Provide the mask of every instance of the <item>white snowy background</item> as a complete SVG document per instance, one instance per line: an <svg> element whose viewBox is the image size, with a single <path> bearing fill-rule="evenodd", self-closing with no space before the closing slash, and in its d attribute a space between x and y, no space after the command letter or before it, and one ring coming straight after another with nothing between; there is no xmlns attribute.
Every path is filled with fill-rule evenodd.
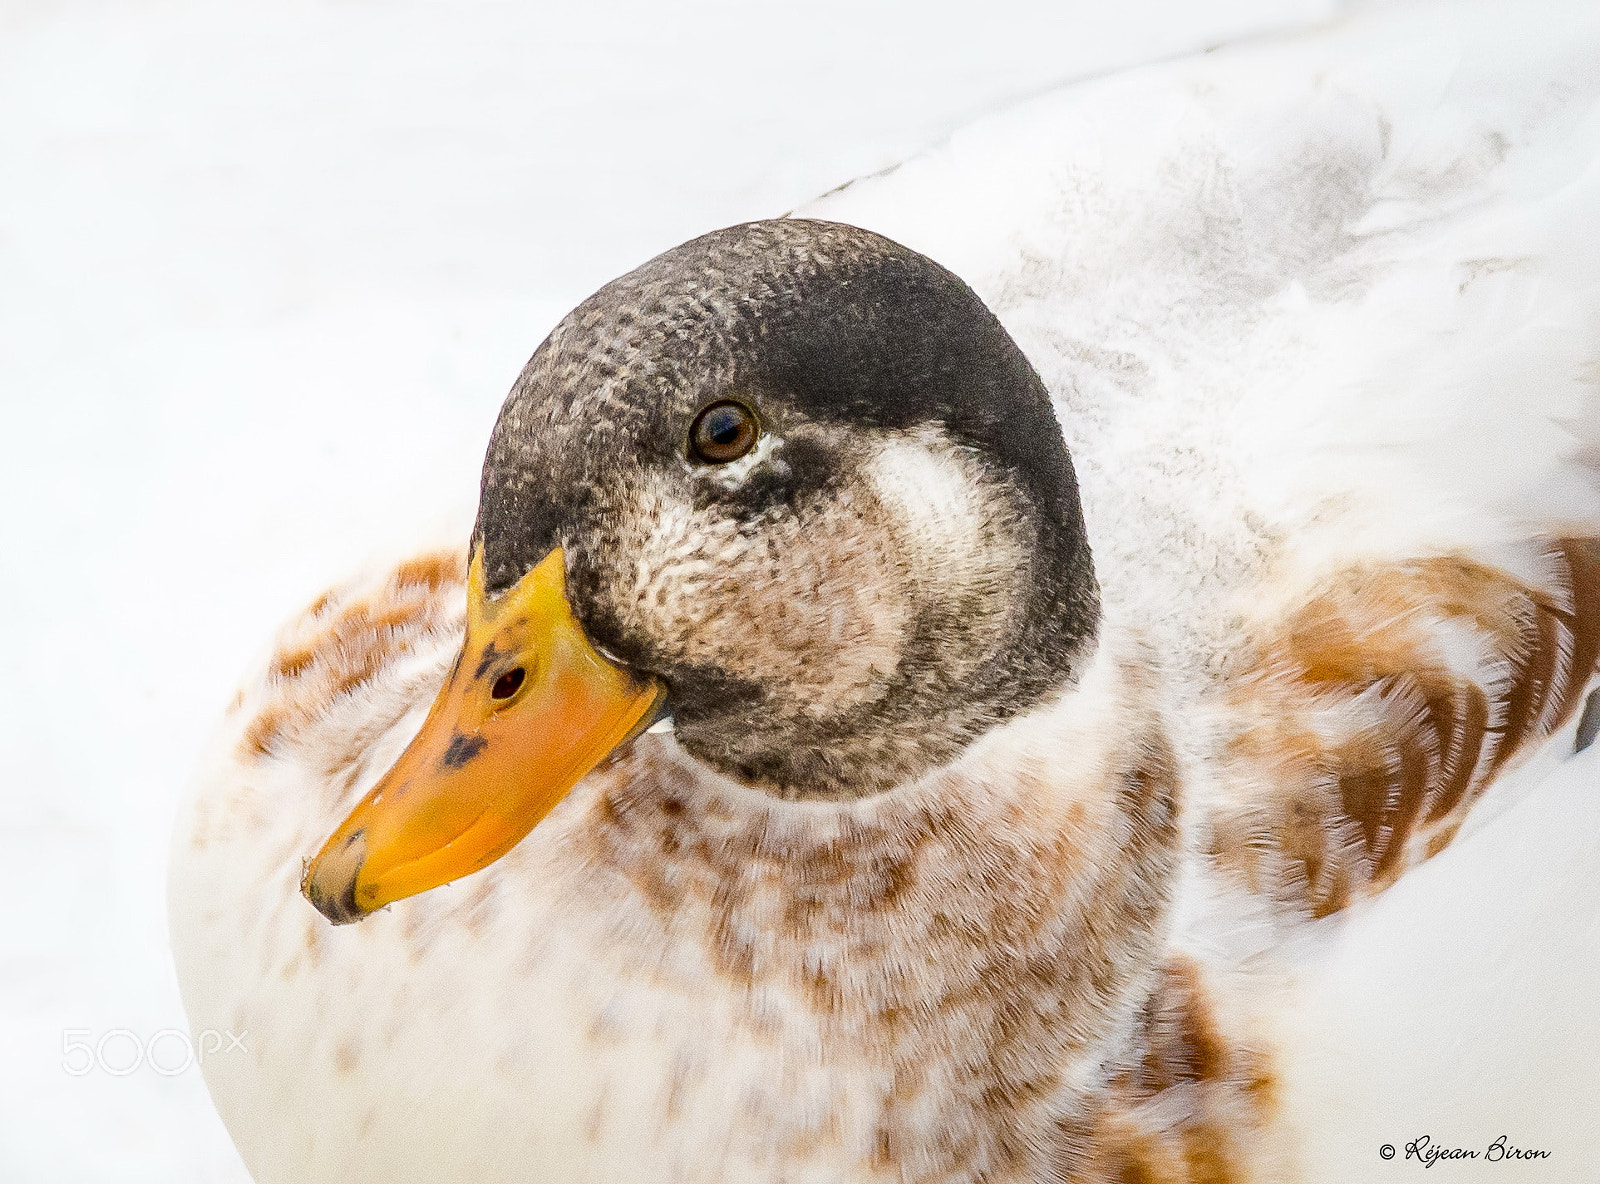
<svg viewBox="0 0 1600 1184"><path fill-rule="evenodd" d="M246 1177L193 1069L166 1076L145 1064L123 1075L136 1043L185 1025L166 947L163 873L170 819L196 753L242 672L285 615L372 553L470 511L482 448L503 392L558 315L602 282L688 236L735 221L779 213L853 176L887 167L972 117L1063 81L1327 18L1338 0L986 0L982 3L797 2L405 3L398 0L0 0L0 831L0 1182L240 1181ZM96 1042L121 1029L88 1074L68 1073L63 1039ZM183 1052L169 1037L158 1056L169 1067Z"/></svg>

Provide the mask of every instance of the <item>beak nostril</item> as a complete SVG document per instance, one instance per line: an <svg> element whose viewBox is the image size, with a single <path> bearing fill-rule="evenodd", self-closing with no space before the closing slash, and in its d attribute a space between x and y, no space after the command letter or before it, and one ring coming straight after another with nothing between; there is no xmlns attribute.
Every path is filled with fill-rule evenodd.
<svg viewBox="0 0 1600 1184"><path fill-rule="evenodd" d="M505 700L513 696L523 683L526 677L524 669L519 666L502 673L495 682L491 690L491 697L497 700Z"/></svg>

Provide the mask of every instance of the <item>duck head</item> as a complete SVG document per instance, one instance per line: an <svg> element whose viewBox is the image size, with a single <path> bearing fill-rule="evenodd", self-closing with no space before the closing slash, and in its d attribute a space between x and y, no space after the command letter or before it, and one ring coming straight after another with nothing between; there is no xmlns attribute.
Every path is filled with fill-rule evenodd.
<svg viewBox="0 0 1600 1184"><path fill-rule="evenodd" d="M682 244L601 289L566 317L533 355L507 399L488 445L473 543L464 649L417 738L312 860L302 887L314 905L337 924L482 868L509 850L590 770L655 719L669 713L680 746L722 775L780 796L842 799L879 793L953 759L970 741L1069 684L1095 638L1099 603L1072 467L1042 382L995 317L962 281L924 256L862 229L818 221L782 220L735 226Z"/></svg>

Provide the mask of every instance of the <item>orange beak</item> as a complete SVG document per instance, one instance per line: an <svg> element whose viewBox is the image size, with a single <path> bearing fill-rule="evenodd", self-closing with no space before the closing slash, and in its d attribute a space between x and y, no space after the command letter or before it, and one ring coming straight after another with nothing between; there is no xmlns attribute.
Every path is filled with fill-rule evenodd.
<svg viewBox="0 0 1600 1184"><path fill-rule="evenodd" d="M559 547L493 602L485 595L481 554L474 555L469 575L467 630L462 652L419 732L397 762L328 839L306 870L301 891L335 925L355 921L386 905L478 871L507 853L600 761L653 720L665 693L659 680L637 676L601 655L587 640L564 594L564 555Z"/></svg>

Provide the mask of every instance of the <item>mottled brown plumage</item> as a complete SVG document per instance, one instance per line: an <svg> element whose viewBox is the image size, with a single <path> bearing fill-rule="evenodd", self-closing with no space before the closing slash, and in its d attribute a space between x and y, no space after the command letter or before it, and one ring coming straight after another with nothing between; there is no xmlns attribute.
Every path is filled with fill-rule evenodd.
<svg viewBox="0 0 1600 1184"><path fill-rule="evenodd" d="M1392 883L1409 867L1446 846L1475 801L1516 758L1570 720L1582 699L1600 653L1600 544L1593 539L1550 539L1538 549L1544 578L1535 583L1467 557L1441 556L1397 564L1360 566L1328 576L1305 603L1253 630L1249 649L1227 687L1229 777L1248 787L1219 818L1214 850L1252 885L1320 918Z"/></svg>
<svg viewBox="0 0 1600 1184"><path fill-rule="evenodd" d="M550 838L564 871L548 886L557 906L606 903L597 939L622 982L641 973L668 984L700 965L711 987L749 1000L734 1022L746 1039L780 1048L802 1027L832 1071L870 1074L872 1104L853 1120L786 1115L782 1088L744 1116L779 1159L862 1155L875 1172L894 1179L911 1162L925 1181L1078 1179L1110 1151L1100 1129L1111 1122L1092 1068L1132 1042L1169 1046L1172 1007L1148 1002L1157 970L1179 853L1178 766L1158 713L1147 653L1125 642L1122 656L1102 655L1088 666L1083 707L1022 722L1017 736L923 780L916 793L875 800L869 808L785 802L719 782L668 738L646 734L591 778ZM330 748L330 724L365 684L322 674L350 657L385 671L459 632L463 564L443 555L431 561L444 578L426 586L405 578L410 564L362 589L335 590L288 629L241 723L240 759L269 771ZM493 941L512 902L492 880L479 886L453 921L399 905L416 965L448 924ZM675 1061L661 1101L667 1120L685 1111L713 1068L688 1055ZM346 785L370 769L371 736L340 740ZM337 1075L350 1074L360 1042L332 1028L326 1057ZM273 975L288 981L315 970L324 945L313 927L306 948ZM200 819L187 837L198 851L227 836L230 819ZM1054 767L1047 753L1062 744L1078 755L1069 768ZM1164 1086L1148 1080L1130 1093L1145 1101ZM601 1047L617 1038L600 1022L590 1036ZM270 725L274 743L264 749L250 739ZM996 774L1009 780L1006 794L991 793ZM381 623L403 614L409 631ZM310 661L283 661L309 649Z"/></svg>

